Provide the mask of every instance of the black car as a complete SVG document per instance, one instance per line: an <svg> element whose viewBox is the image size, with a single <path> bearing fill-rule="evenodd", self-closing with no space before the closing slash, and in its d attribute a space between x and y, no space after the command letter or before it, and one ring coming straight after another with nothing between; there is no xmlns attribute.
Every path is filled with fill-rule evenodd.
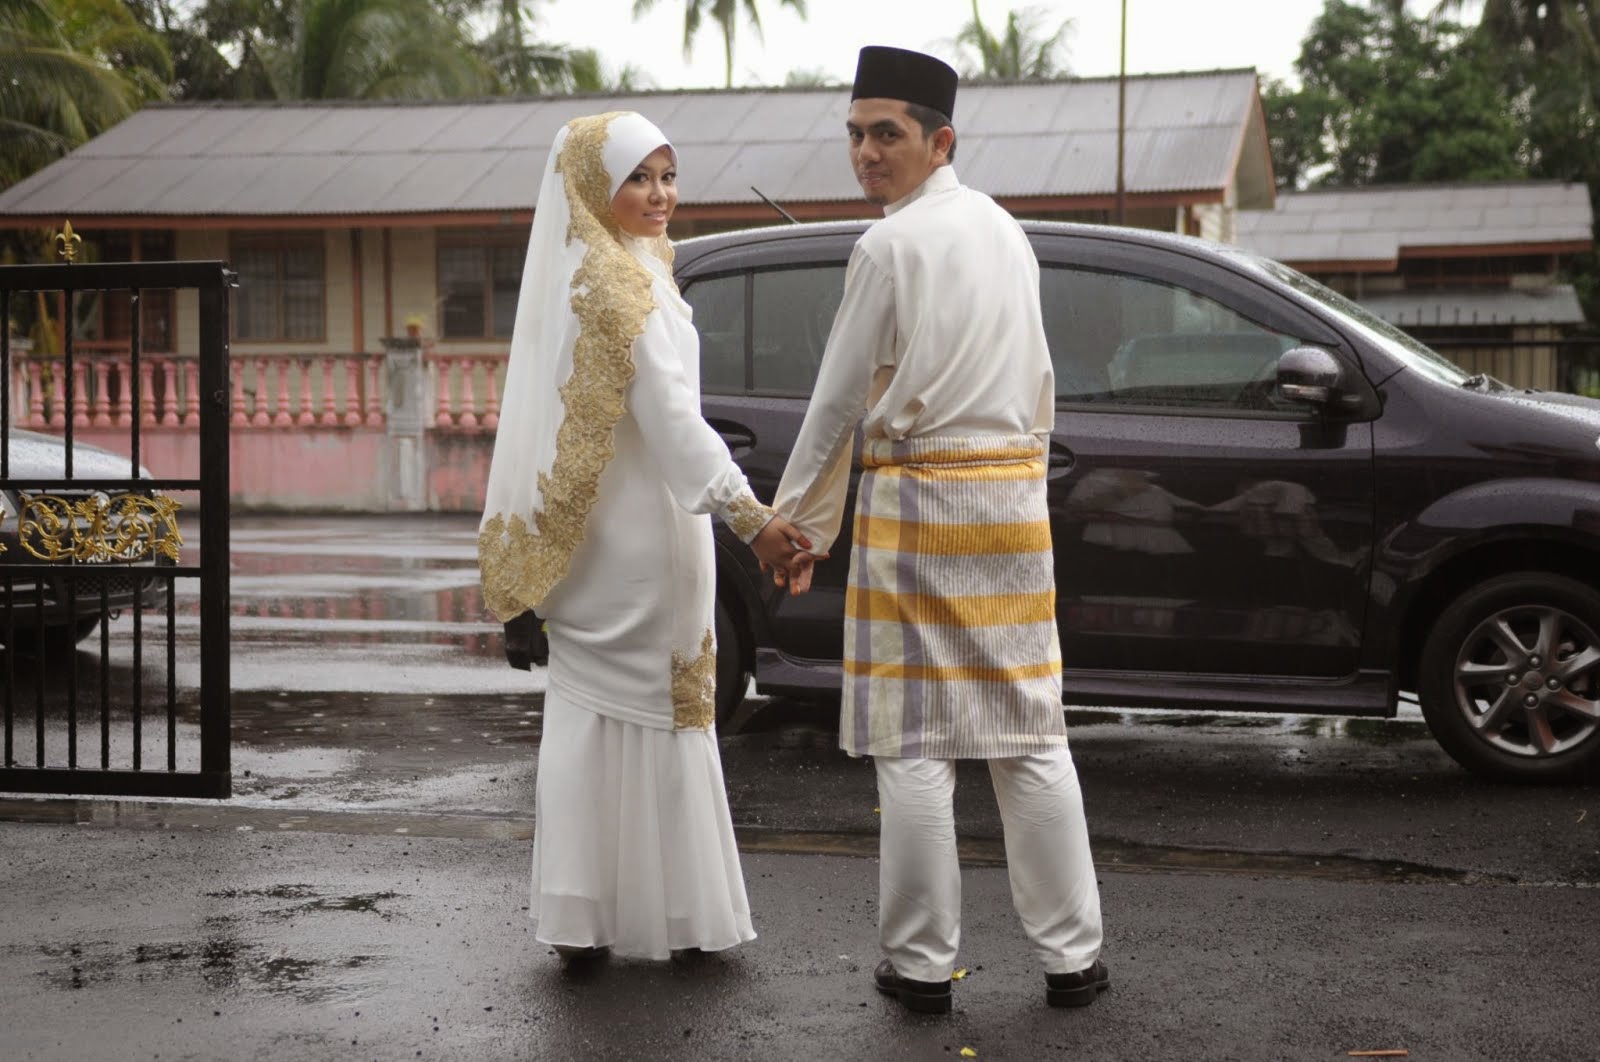
<svg viewBox="0 0 1600 1062"><path fill-rule="evenodd" d="M1149 231L1057 223L1024 223L1041 264L1041 300L1059 391L1048 473L1067 702L1080 704L1393 716L1400 696L1415 695L1437 740L1464 767L1500 779L1544 780L1577 776L1600 757L1600 402L1563 394L1514 390L1484 375L1470 375L1347 299L1287 267L1238 249ZM798 431L842 287L845 263L863 223L805 224L700 237L677 245L676 271L702 337L703 413L725 438L760 496L770 501ZM810 595L787 598L762 578L749 551L719 529L719 709L738 704L751 672L763 692L798 694L837 690L850 516Z"/></svg>
<svg viewBox="0 0 1600 1062"><path fill-rule="evenodd" d="M176 564L176 558L148 547L148 535L134 532L165 525L159 516L161 497L156 491L134 493L139 509L131 518L122 515L126 503L110 506L111 497L89 486L65 490L18 492L0 483L0 603L9 586L9 612L0 604L0 643L30 655L57 648L68 648L94 633L106 617L139 604L148 609L165 604L168 582L144 573L150 566ZM66 442L59 437L13 428L8 432L10 477L17 480L56 479L65 475ZM130 472L129 458L77 441L73 446L73 476L87 481L126 479ZM62 574L43 577L8 573L8 565L43 563L58 565ZM92 528L82 506L98 501L107 506L99 528ZM81 544L91 539L102 548L84 551ZM140 468L140 478L150 478L149 470Z"/></svg>

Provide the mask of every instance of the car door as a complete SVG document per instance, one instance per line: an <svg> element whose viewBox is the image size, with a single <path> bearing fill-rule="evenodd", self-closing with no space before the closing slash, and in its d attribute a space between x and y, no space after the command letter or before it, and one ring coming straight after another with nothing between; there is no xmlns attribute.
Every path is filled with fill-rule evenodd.
<svg viewBox="0 0 1600 1062"><path fill-rule="evenodd" d="M702 344L702 411L708 422L721 433L761 501L771 503L800 428L842 292L847 244L841 247L837 247L831 260L793 262L787 260L685 281L683 292L693 309ZM769 579L759 574L753 555L741 548L737 554L751 585L758 587L768 637L762 643L794 658L830 661L839 659L855 483L860 468L853 472L848 507L830 558L817 566L811 592L798 598L775 591Z"/></svg>
<svg viewBox="0 0 1600 1062"><path fill-rule="evenodd" d="M1041 256L1041 298L1057 379L1058 407L1049 493L1057 564L1058 612L1069 696L1075 677L1111 672L1341 679L1357 670L1372 550L1374 472L1371 424L1358 419L1336 420L1283 396L1274 385L1277 356L1291 347L1313 343L1335 352L1359 380L1359 361L1329 326L1261 282L1176 249L1129 242L1067 238L1036 241Z"/></svg>

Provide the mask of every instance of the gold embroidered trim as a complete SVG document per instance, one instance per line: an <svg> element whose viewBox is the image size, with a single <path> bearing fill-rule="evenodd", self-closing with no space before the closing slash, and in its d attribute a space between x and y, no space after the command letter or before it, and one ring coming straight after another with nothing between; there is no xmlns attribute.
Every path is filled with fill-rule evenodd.
<svg viewBox="0 0 1600 1062"><path fill-rule="evenodd" d="M774 515L774 511L769 507L759 502L748 489L727 505L723 513L724 520L739 539L748 544L766 525Z"/></svg>
<svg viewBox="0 0 1600 1062"><path fill-rule="evenodd" d="M128 493L113 495L98 493L77 500L53 495L19 495L18 534L22 550L43 561L70 561L79 563L134 562L161 555L177 563L183 541L175 517L181 505L167 497Z"/></svg>
<svg viewBox="0 0 1600 1062"><path fill-rule="evenodd" d="M684 653L673 651L671 689L674 713L674 729L708 729L715 723L716 651L713 633L709 628L703 635L699 655L690 660Z"/></svg>
<svg viewBox="0 0 1600 1062"><path fill-rule="evenodd" d="M531 529L522 515L498 513L485 523L477 542L485 605L503 622L538 606L569 570L572 555L583 540L586 520L597 499L599 477L615 453L614 428L625 413L625 391L635 372L631 349L655 306L651 293L652 273L622 245L607 193L612 183L603 163L603 148L610 122L625 112L612 112L573 120L557 163L572 210L566 242L578 239L586 246L583 262L572 278L571 306L579 322L571 375L559 390L565 412L558 430L551 470L537 476L542 503Z"/></svg>

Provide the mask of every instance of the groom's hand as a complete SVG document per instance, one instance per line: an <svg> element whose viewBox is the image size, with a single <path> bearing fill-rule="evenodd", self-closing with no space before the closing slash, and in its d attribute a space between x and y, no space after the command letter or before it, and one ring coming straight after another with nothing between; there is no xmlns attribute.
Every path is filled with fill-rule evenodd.
<svg viewBox="0 0 1600 1062"><path fill-rule="evenodd" d="M811 571L815 563L826 556L809 553L812 543L805 534L780 517L774 517L750 544L756 554L763 572L771 571L775 586L787 587L793 596L808 591L811 581Z"/></svg>
<svg viewBox="0 0 1600 1062"><path fill-rule="evenodd" d="M785 570L791 565L795 557L810 548L811 542L803 533L781 517L774 516L749 544L761 563L762 570L772 569Z"/></svg>

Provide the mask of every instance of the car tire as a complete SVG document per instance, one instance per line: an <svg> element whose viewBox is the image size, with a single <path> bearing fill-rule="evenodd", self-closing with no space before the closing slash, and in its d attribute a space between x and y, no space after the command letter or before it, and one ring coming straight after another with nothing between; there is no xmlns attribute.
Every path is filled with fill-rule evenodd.
<svg viewBox="0 0 1600 1062"><path fill-rule="evenodd" d="M1510 782L1563 782L1585 777L1600 761L1600 591L1576 580L1546 572L1526 571L1494 577L1456 597L1441 613L1424 646L1419 666L1418 691L1424 716L1438 743L1462 766L1483 777Z"/></svg>
<svg viewBox="0 0 1600 1062"><path fill-rule="evenodd" d="M41 639L38 629L20 629L15 632L17 652L21 655L37 657L46 654L57 656L74 652L75 647L97 631L103 620L103 616L97 613L92 616L79 617L73 625L51 626L44 628Z"/></svg>
<svg viewBox="0 0 1600 1062"><path fill-rule="evenodd" d="M745 669L742 639L731 612L723 602L718 600L715 607L715 634L717 645L715 706L717 725L722 726L727 724L744 699L748 686L748 673Z"/></svg>

